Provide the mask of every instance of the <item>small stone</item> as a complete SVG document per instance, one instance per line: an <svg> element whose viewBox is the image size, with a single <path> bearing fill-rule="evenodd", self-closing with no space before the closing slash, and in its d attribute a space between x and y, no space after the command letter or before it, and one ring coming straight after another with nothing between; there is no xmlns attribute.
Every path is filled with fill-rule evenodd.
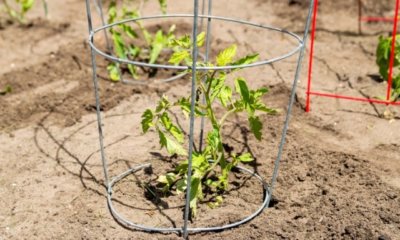
<svg viewBox="0 0 400 240"><path fill-rule="evenodd" d="M381 235L378 237L378 240L391 240L391 238L385 234Z"/></svg>
<svg viewBox="0 0 400 240"><path fill-rule="evenodd" d="M394 193L388 193L387 195L391 200L392 198L392 200L397 198L398 196Z"/></svg>
<svg viewBox="0 0 400 240"><path fill-rule="evenodd" d="M298 176L297 179L298 181L303 182L306 180L306 177L302 175L300 176Z"/></svg>
<svg viewBox="0 0 400 240"><path fill-rule="evenodd" d="M322 195L326 195L330 192L326 189L323 189L322 191Z"/></svg>

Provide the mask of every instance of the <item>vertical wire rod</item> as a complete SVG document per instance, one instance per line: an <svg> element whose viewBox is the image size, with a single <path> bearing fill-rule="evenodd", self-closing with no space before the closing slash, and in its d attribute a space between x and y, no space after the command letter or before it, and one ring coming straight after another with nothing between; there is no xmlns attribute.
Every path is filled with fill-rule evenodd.
<svg viewBox="0 0 400 240"><path fill-rule="evenodd" d="M207 26L206 39L206 43L205 62L207 63L209 60L210 49L211 31L211 20L213 20L209 17L207 20ZM199 140L199 151L202 151L203 145L204 134L205 122L205 118L203 115L201 118L201 119L200 139ZM212 0L209 0L208 3L208 16L211 16L212 12ZM203 104L205 104L205 94L207 93L203 93L203 97L202 100ZM204 81L205 83L207 79L207 75L206 74ZM203 4L204 4L204 0L203 0ZM202 20L205 18L201 18ZM208 83L211 84L211 83L212 82Z"/></svg>
<svg viewBox="0 0 400 240"><path fill-rule="evenodd" d="M91 48L91 56L93 85L94 85L95 93L96 109L98 128L99 134L100 150L103 167L106 188L108 189L109 184L108 167L104 149L104 142L102 126L102 121L100 107L99 87L97 77L96 54L93 48ZM92 19L89 0L86 0L86 9L87 13L88 23L89 34L92 34L93 27L92 23Z"/></svg>
<svg viewBox="0 0 400 240"><path fill-rule="evenodd" d="M94 0L99 16L100 15L101 21L103 28L106 24L105 17L104 18L104 13L103 9L102 0ZM113 47L112 47L107 33L107 29L104 29L104 35L106 43L106 49L109 51L110 55L113 51ZM120 67L120 63L116 63L118 74L120 77L121 82L125 83L126 81L123 77L123 75Z"/></svg>
<svg viewBox="0 0 400 240"><path fill-rule="evenodd" d="M273 190L276 183L279 168L284 146L286 141L286 138L290 120L290 116L293 105L295 98L296 90L298 82L302 67L302 61L304 57L305 50L306 44L308 38L311 21L311 19L313 12L315 0L310 0L310 5L305 29L303 39L303 45L298 58L297 62L297 66L294 79L291 93L286 117L283 130L277 157L275 161L273 175L271 181L270 189L271 197L269 201L272 199ZM268 203L267 207L270 204Z"/></svg>
<svg viewBox="0 0 400 240"><path fill-rule="evenodd" d="M206 0L202 0L201 11L201 15L205 15L205 7L206 3L205 5ZM200 23L200 27L199 27L201 30L202 31L204 24L204 18L201 18Z"/></svg>
<svg viewBox="0 0 400 240"><path fill-rule="evenodd" d="M106 24L106 23L103 10L102 0L94 0L99 15L100 15L102 26L105 26ZM106 43L106 47L107 49L111 54L112 50L111 44L108 37L107 31L108 30L104 29L104 35Z"/></svg>
<svg viewBox="0 0 400 240"><path fill-rule="evenodd" d="M188 164L187 183L186 196L184 216L183 236L186 240L188 237L188 224L190 208L190 199L192 171L193 146L194 142L194 117L196 96L196 87L197 59L198 55L197 40L198 24L197 26L198 18L198 10L199 6L198 0L194 0L194 8L193 27L193 31L192 44L193 48L192 74L191 100L190 124L189 143L189 155Z"/></svg>

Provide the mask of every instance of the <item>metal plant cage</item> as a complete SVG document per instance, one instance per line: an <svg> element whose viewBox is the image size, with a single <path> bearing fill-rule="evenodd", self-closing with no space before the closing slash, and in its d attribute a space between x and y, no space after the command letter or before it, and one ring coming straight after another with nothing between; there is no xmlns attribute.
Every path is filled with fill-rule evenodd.
<svg viewBox="0 0 400 240"><path fill-rule="evenodd" d="M104 172L105 183L107 191L107 200L110 211L116 221L128 228L148 232L171 233L181 233L185 239L191 233L219 231L233 228L250 221L262 212L265 208L269 206L277 179L279 167L283 152L283 148L285 144L291 112L295 98L297 84L300 76L305 49L311 22L312 11L314 7L314 0L310 0L303 36L300 36L287 30L265 25L237 19L212 15L212 0L193 0L193 14L170 14L140 17L141 18L128 19L110 24L106 24L101 4L101 0L95 0L95 4L102 20L102 25L98 27L94 27L92 17L90 0L86 0L86 4L89 32L89 43L91 50L94 90L95 94L100 147L101 158ZM195 140L194 131L195 116L196 76L196 71L221 70L232 70L240 67L234 65L228 66L198 66L197 61L199 57L207 60L211 47L210 43L212 23L216 20L255 27L265 31L272 31L281 33L293 39L296 43L296 48L289 50L286 54L273 58L260 60L250 64L240 65L241 69L261 66L277 62L295 55L297 56L297 63L288 104L287 112L279 144L279 149L274 164L272 176L269 182L256 173L243 167L238 167L238 170L255 178L260 182L264 191L262 203L255 212L239 221L222 226L192 228L189 226L190 196L190 192L192 172L192 160L194 140ZM98 55L110 61L120 64L129 64L141 67L176 70L191 70L191 105L189 131L189 152L186 198L185 203L183 219L184 223L182 227L163 228L135 223L127 219L114 208L113 201L113 187L115 184L131 174L144 169L150 166L150 164L143 164L130 169L114 177L109 177L108 165L105 153L103 138L103 129L96 59ZM197 44L193 45L192 57L193 61L192 66L187 66L160 64L149 64L149 63L118 58L110 53L101 50L99 46L96 46L94 39L95 35L104 34L107 39L107 30L120 24L142 20L155 19L166 19L179 18L190 18L193 23L192 28L192 42L196 43L200 27L205 21L206 33L206 52L203 56L199 51ZM200 127L203 128L204 124Z"/></svg>

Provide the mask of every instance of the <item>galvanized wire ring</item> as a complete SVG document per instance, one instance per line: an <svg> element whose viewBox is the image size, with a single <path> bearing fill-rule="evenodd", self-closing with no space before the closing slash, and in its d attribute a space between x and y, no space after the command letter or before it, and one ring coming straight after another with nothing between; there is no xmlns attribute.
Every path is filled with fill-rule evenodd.
<svg viewBox="0 0 400 240"><path fill-rule="evenodd" d="M131 169L130 169L115 177L111 181L108 186L107 197L108 205L111 212L114 218L121 224L128 228L137 230L138 229L148 232L176 233L183 233L183 228L160 228L148 226L143 225L134 223L128 220L123 216L114 208L112 195L113 191L112 189L115 184L131 174L149 167L151 167L151 164L143 164ZM263 201L261 205L255 212L243 219L239 221L229 224L223 226L209 227L191 228L187 228L188 232L194 233L203 232L220 231L236 227L250 221L260 214L267 206L270 200L271 196L270 191L265 181L262 177L250 170L243 167L238 166L235 168L250 175L255 178L262 184L263 190Z"/></svg>
<svg viewBox="0 0 400 240"><path fill-rule="evenodd" d="M260 28L267 30L278 32L285 34L289 36L295 40L298 44L295 48L291 50L287 53L280 56L269 59L258 61L250 64L221 66L197 66L197 70L201 71L214 70L231 70L241 68L247 68L270 64L290 57L299 52L302 48L304 43L302 39L296 34L286 30L270 26L259 24L254 23L247 21L224 17L204 15L199 15L199 18L213 19L230 22L237 23ZM143 20L155 19L170 18L180 18L189 17L193 18L195 16L192 14L171 14L167 15L160 15L143 17L123 20L97 28L90 32L89 37L89 44L94 51L98 54L111 61L124 64L129 64L137 66L153 68L157 68L179 70L188 70L192 67L188 66L183 66L160 64L153 64L137 61L126 59L122 59L112 55L106 53L97 48L94 43L94 36L99 32L104 30L121 24Z"/></svg>

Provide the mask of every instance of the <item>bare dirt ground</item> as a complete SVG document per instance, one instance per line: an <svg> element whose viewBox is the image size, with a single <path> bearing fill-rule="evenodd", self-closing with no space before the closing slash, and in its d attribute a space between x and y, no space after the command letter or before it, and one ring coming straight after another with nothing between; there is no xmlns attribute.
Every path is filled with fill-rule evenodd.
<svg viewBox="0 0 400 240"><path fill-rule="evenodd" d="M13 92L0 98L0 239L181 239L177 234L153 234L125 229L113 219L107 207L99 149L91 74L90 53L87 43L87 27L84 2L76 0L49 1L49 19L43 19L39 5L28 17L31 23L27 26L2 23L0 30L0 87L11 85ZM400 239L400 187L399 112L398 108L312 97L312 113L304 113L307 62L305 62L276 189L271 206L250 223L228 231L191 235L193 239ZM139 182L155 178L172 165L164 151L160 151L156 137L151 135L142 136L140 129L140 117L145 108L154 106L160 95L165 94L173 98L185 95L191 89L187 78L167 84L133 86L107 81L104 71L107 62L99 58L102 109L104 116L105 144L111 175L116 175L129 168L142 163L153 163L153 174L139 173L127 178L115 187L116 208L133 221L160 227L182 226L182 197L165 198L157 202L147 199ZM319 14L313 90L357 96L377 97L385 94L385 84L378 81L374 53L379 35L388 35L391 29L389 24L363 24L363 34L358 34L357 11L356 2L342 1L321 1ZM250 80L252 87L267 86L271 91L264 100L269 105L284 110L280 115L264 117L264 141L257 142L246 127L246 121L238 116L230 121L225 132L229 145L238 151L245 148L256 156L256 163L249 167L268 178L271 174L279 140L295 65L296 57L262 68L245 70L240 73ZM249 0L245 3L236 1L215 1L214 15L229 16L281 27L302 34L307 5L302 1ZM275 57L293 48L294 43L280 34L215 21L213 32L213 53L233 43L238 44L240 53L259 52L263 58ZM237 174L235 181L239 187L230 190L222 206L214 211L202 205L192 226L212 226L230 223L239 220L256 209L262 198L260 186L254 181ZM367 1L366 11L371 14L393 14L389 1ZM170 4L169 12L188 13L191 9L191 1L180 0ZM147 15L156 12L157 8L152 3L144 10ZM384 118L389 109L393 115L391 120Z"/></svg>

